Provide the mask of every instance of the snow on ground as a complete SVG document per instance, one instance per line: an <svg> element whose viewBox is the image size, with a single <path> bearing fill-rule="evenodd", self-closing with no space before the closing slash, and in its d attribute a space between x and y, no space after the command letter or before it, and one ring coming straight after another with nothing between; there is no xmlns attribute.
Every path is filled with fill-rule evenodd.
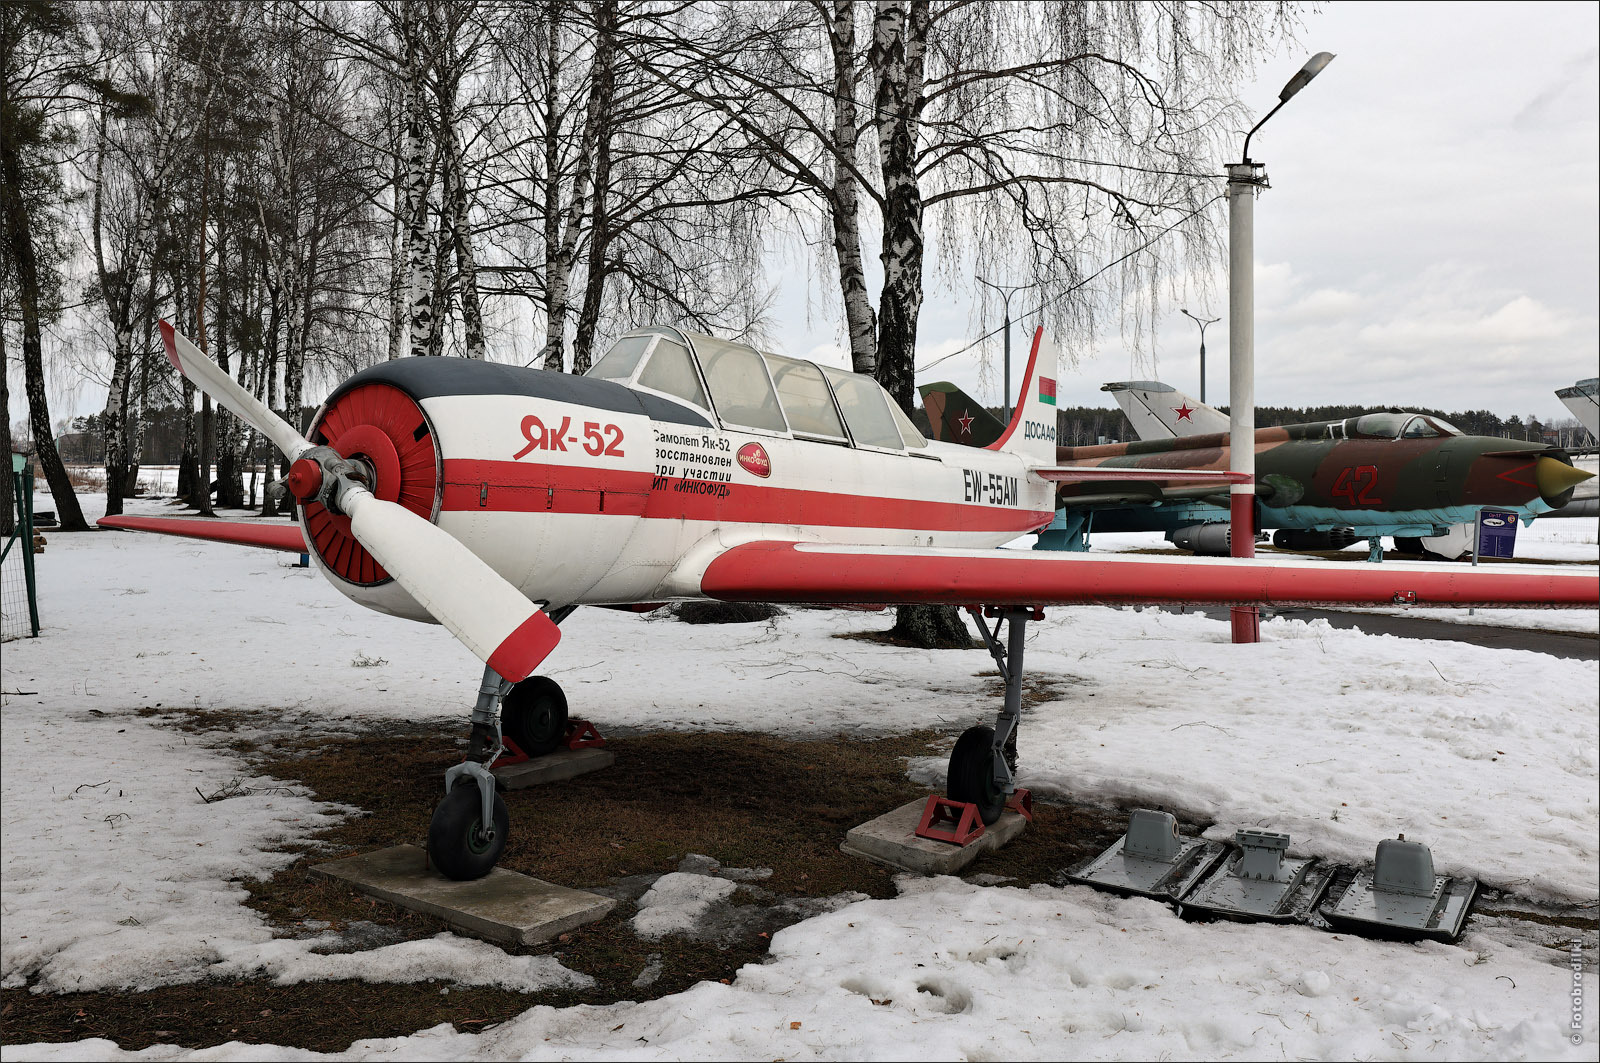
<svg viewBox="0 0 1600 1063"><path fill-rule="evenodd" d="M235 880L280 866L279 845L309 837L335 810L256 778L232 753L134 711L144 706L261 709L260 728L344 728L400 718L466 717L481 666L443 630L362 611L286 555L125 533L55 534L38 560L44 637L5 644L0 976L44 990L153 985L215 973L283 978L469 978L525 988L572 976L451 935L352 955L313 954L318 938L273 940ZM351 1050L407 1058L675 1057L1208 1056L1594 1058L1564 1040L1567 972L1549 949L1479 932L1458 948L1386 944L1300 929L1185 924L1160 907L1075 888L1021 890L905 880L901 899L856 903L775 934L771 963L745 968L731 986L708 984L648 1004L533 1011L484 1036L435 1030ZM1060 609L1030 630L1029 672L1056 685L1022 724L1023 782L1048 795L1167 807L1214 823L1214 837L1251 825L1291 831L1296 850L1359 861L1396 831L1432 844L1440 871L1471 873L1528 897L1592 903L1599 893L1596 781L1600 768L1600 668L1533 653L1367 635L1284 619L1267 623L1262 646L1231 647L1225 622L1152 610ZM993 715L996 683L986 652L914 652L831 635L884 628L884 615L799 609L767 625L701 627L603 610L578 610L550 664L577 712L613 730L657 727L743 729L808 735L958 728ZM106 1042L8 1048L7 1058L112 1056ZM235 1045L193 1054L194 1059L300 1054ZM208 806L200 798L238 779L254 790ZM178 1049L154 1048L136 1058L188 1058ZM913 773L934 782L943 767L927 760ZM1585 1045L1597 1043L1591 1007Z"/></svg>
<svg viewBox="0 0 1600 1063"><path fill-rule="evenodd" d="M1082 887L984 888L951 879L904 879L900 898L859 902L777 932L767 964L745 966L730 985L709 982L651 1002L555 1009L540 1006L483 1035L459 1034L445 1024L406 1038L365 1040L336 1057L234 1043L196 1052L165 1046L127 1054L105 1040L11 1049L34 1059L465 1059L1009 1059L1110 1058L1524 1059L1585 1058L1564 1027L1570 981L1565 969L1472 937L1461 946L1382 944L1300 928L1188 924L1154 902L1111 897ZM1591 1046L1597 1031L1592 1017L1584 1030Z"/></svg>

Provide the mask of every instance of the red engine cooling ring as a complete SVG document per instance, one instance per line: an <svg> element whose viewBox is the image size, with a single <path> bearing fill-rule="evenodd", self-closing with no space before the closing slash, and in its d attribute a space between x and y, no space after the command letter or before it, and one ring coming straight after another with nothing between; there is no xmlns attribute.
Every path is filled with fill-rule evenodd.
<svg viewBox="0 0 1600 1063"><path fill-rule="evenodd" d="M382 500L396 502L427 520L433 519L441 482L439 456L431 425L415 401L395 387L371 382L352 388L327 405L311 428L310 440L330 447L346 458L361 458L374 470L374 494ZM308 540L324 565L342 579L359 586L374 586L392 579L351 533L349 518L331 513L318 502L305 504L303 521Z"/></svg>

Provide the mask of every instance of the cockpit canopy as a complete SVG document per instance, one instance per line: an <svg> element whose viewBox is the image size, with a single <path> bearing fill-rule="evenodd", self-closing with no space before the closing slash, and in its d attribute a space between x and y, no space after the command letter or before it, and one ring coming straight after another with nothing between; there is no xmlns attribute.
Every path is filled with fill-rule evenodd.
<svg viewBox="0 0 1600 1063"><path fill-rule="evenodd" d="M1404 412L1380 412L1351 417L1329 426L1329 433L1336 438L1390 440L1428 438L1464 435L1460 430L1442 418Z"/></svg>
<svg viewBox="0 0 1600 1063"><path fill-rule="evenodd" d="M728 429L785 435L881 451L922 451L929 444L904 413L872 377L816 365L810 361L759 352L747 345L664 326L653 326L626 333L586 374L685 402L706 412Z"/></svg>

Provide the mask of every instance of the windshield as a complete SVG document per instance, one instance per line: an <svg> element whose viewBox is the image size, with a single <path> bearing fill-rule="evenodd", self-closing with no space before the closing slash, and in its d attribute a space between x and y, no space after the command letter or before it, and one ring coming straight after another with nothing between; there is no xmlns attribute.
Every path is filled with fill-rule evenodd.
<svg viewBox="0 0 1600 1063"><path fill-rule="evenodd" d="M1402 438L1411 439L1437 437L1440 433L1432 425L1427 418L1417 416L1410 419L1406 424L1402 434Z"/></svg>
<svg viewBox="0 0 1600 1063"><path fill-rule="evenodd" d="M663 337L657 343L636 383L640 386L684 399L702 408L710 409L689 351L684 346Z"/></svg>
<svg viewBox="0 0 1600 1063"><path fill-rule="evenodd" d="M655 336L647 333L624 336L587 372L586 376L625 383L630 379L641 357Z"/></svg>

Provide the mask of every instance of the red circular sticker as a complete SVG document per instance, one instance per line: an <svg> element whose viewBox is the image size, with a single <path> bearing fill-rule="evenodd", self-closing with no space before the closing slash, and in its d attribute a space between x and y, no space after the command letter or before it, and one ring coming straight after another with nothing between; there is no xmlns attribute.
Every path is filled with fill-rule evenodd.
<svg viewBox="0 0 1600 1063"><path fill-rule="evenodd" d="M747 471L756 476L764 478L769 477L771 470L771 464L768 454L759 443L751 442L741 447L737 453L738 463Z"/></svg>

